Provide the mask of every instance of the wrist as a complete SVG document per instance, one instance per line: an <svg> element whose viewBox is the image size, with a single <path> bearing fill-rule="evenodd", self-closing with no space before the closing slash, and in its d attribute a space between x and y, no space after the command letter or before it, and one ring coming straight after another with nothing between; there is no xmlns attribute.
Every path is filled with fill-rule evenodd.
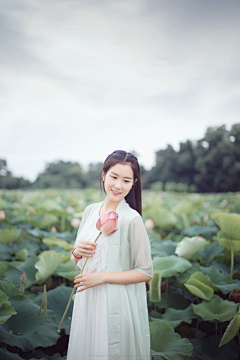
<svg viewBox="0 0 240 360"><path fill-rule="evenodd" d="M107 283L107 272L103 272L102 275L102 284Z"/></svg>
<svg viewBox="0 0 240 360"><path fill-rule="evenodd" d="M72 253L74 257L74 258L79 259L83 258L82 257L81 255L81 257L77 257L74 253L75 249L77 248L75 247L72 251Z"/></svg>

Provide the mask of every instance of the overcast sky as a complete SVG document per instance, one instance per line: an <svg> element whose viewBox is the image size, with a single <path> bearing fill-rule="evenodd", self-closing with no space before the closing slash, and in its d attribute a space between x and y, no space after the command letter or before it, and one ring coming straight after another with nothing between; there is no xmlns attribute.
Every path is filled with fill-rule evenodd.
<svg viewBox="0 0 240 360"><path fill-rule="evenodd" d="M108 0L104 1L85 0L0 0L0 109L1 113L0 130L0 158L6 159L9 170L16 176L23 176L30 180L35 180L37 174L43 171L46 163L58 160L79 162L85 170L90 162L103 162L108 155L115 150L136 151L139 155L139 162L149 169L155 164L155 151L164 148L170 143L176 150L181 141L201 139L208 127L226 125L229 131L232 124L239 123L240 95L240 0L138 0Z"/></svg>

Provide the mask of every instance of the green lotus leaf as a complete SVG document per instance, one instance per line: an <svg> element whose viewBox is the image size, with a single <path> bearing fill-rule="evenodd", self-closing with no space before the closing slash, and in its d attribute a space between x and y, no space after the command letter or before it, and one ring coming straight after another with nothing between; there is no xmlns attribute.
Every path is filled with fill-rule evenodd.
<svg viewBox="0 0 240 360"><path fill-rule="evenodd" d="M56 321L57 325L59 325L66 307L67 305L73 289L64 285L61 285L54 289L47 292L47 306L48 310L52 310L55 312L56 316ZM69 335L70 331L71 321L73 306L74 302L72 300L71 302L68 311L63 322L62 328L64 328L67 335ZM34 302L40 306L42 302L43 293L38 293L35 299L34 298Z"/></svg>
<svg viewBox="0 0 240 360"><path fill-rule="evenodd" d="M150 331L151 346L151 350L150 354L156 356L154 355L159 355L168 360L182 360L187 359L188 356L192 355L193 351L193 347L189 340L185 338L181 339L180 335L174 332L174 329L166 322L155 321L149 323Z"/></svg>
<svg viewBox="0 0 240 360"><path fill-rule="evenodd" d="M63 249L63 247L56 245L52 245L50 248L50 250L52 250L60 253L65 255L69 255L69 250L67 251ZM73 245L72 246L73 248Z"/></svg>
<svg viewBox="0 0 240 360"><path fill-rule="evenodd" d="M149 314L152 321L164 321L170 324L174 328L178 326L181 322L185 322L186 323L191 324L193 318L197 318L197 315L193 312L192 305L191 303L186 309L181 310L169 308L166 311L161 317L160 319L156 319L153 315Z"/></svg>
<svg viewBox="0 0 240 360"><path fill-rule="evenodd" d="M75 269L75 267L72 261L70 259L68 262L60 264L60 265L55 271L56 274L65 278L69 280L73 281L77 274L79 274L79 271Z"/></svg>
<svg viewBox="0 0 240 360"><path fill-rule="evenodd" d="M1 290L0 291L0 324L2 324L6 322L12 315L16 315L17 314L15 310L11 304L9 303L7 295Z"/></svg>
<svg viewBox="0 0 240 360"><path fill-rule="evenodd" d="M201 298L209 301L213 297L214 291L209 276L205 275L202 272L198 271L200 272L196 272L190 276L186 283L184 283L185 287L194 295Z"/></svg>
<svg viewBox="0 0 240 360"><path fill-rule="evenodd" d="M212 238L219 230L217 226L213 227L204 227L196 225L194 225L190 227L184 229L183 234L186 236L190 237L197 236L201 236L205 238L206 239L211 240Z"/></svg>
<svg viewBox="0 0 240 360"><path fill-rule="evenodd" d="M5 347L0 347L0 359L9 360L22 360L23 358L21 357L16 353L9 352Z"/></svg>
<svg viewBox="0 0 240 360"><path fill-rule="evenodd" d="M6 261L0 261L0 279L3 279L3 277L7 269L10 264L10 262Z"/></svg>
<svg viewBox="0 0 240 360"><path fill-rule="evenodd" d="M213 335L199 339L191 339L191 343L192 343L194 347L194 351L193 358L195 360L239 360L239 353L238 346L235 340L232 341L221 348L218 347L220 340L221 336L217 335Z"/></svg>
<svg viewBox="0 0 240 360"><path fill-rule="evenodd" d="M15 295L19 295L19 290L13 282L5 280L0 280L0 290L1 290L9 297L11 297Z"/></svg>
<svg viewBox="0 0 240 360"><path fill-rule="evenodd" d="M221 322L227 321L231 319L236 313L236 312L238 305L233 302L227 300L223 300L222 298L215 294L210 301L203 300L200 304L194 305L193 303L193 309L194 313L202 317L204 321L211 320L217 320Z"/></svg>
<svg viewBox="0 0 240 360"><path fill-rule="evenodd" d="M36 282L35 275L37 272L35 265L38 261L40 259L36 256L32 256L32 257L27 258L25 262L18 266L16 266L11 263L6 271L4 276L4 280L12 281L15 285L20 287L21 284L20 279L23 272L26 271L27 279L26 283L24 285L26 289Z"/></svg>
<svg viewBox="0 0 240 360"><path fill-rule="evenodd" d="M73 245L69 243L64 240L54 237L47 237L45 238L41 241L49 247L51 247L53 245L57 245L63 247L65 251L66 250L69 251L73 249Z"/></svg>
<svg viewBox="0 0 240 360"><path fill-rule="evenodd" d="M184 309L189 306L189 301L182 297L180 294L176 293L166 293L166 292L161 294L161 301L155 303L159 309L169 308L180 309Z"/></svg>
<svg viewBox="0 0 240 360"><path fill-rule="evenodd" d="M5 244L0 242L0 261L11 259L11 255L13 252L10 246L9 246Z"/></svg>
<svg viewBox="0 0 240 360"><path fill-rule="evenodd" d="M37 223L39 224L37 224L40 229L46 228L56 224L57 222L58 224L58 217L52 214L44 214L43 218Z"/></svg>
<svg viewBox="0 0 240 360"><path fill-rule="evenodd" d="M34 356L36 357L31 357L31 359L29 360L66 360L66 356L62 357L61 356L59 353L55 353L53 356L47 355L46 355L42 349L43 348L36 348L38 349L34 349ZM9 360L23 360L22 356L21 358L17 353L12 353L8 351L7 350L7 349L2 347L1 349L0 347L0 359ZM38 356L42 356L41 358Z"/></svg>
<svg viewBox="0 0 240 360"><path fill-rule="evenodd" d="M188 200L184 200L182 201L181 201L177 204L172 207L171 210L175 215L180 216L183 214L190 214L194 207L194 204Z"/></svg>
<svg viewBox="0 0 240 360"><path fill-rule="evenodd" d="M28 250L24 248L25 249L21 249L16 252L15 255L18 260L22 260L25 261L27 259L28 255Z"/></svg>
<svg viewBox="0 0 240 360"><path fill-rule="evenodd" d="M39 346L46 347L56 344L59 337L57 330L56 317L53 310L47 310L47 323L45 323L44 317L44 313L42 310L40 313L39 319L37 327L37 331L34 335L34 329L40 306L39 306L26 296L22 295L10 297L9 300L17 313L17 314L8 319L0 328L0 337L2 341L11 346L16 346L20 348L24 351L29 351Z"/></svg>
<svg viewBox="0 0 240 360"><path fill-rule="evenodd" d="M53 275L55 271L59 266L61 264L68 261L70 259L70 255L67 256L55 251L51 250L48 250L43 252L38 256L40 260L35 263L35 268L38 270L35 276L36 278L36 282L37 284L41 284L46 281L49 277Z"/></svg>
<svg viewBox="0 0 240 360"><path fill-rule="evenodd" d="M240 251L240 241L238 240L232 240L233 250L236 256L237 254L238 256L238 252ZM229 240L223 239L219 239L219 242L227 249L231 251L231 244Z"/></svg>
<svg viewBox="0 0 240 360"><path fill-rule="evenodd" d="M176 274L177 273L181 273L192 267L192 264L187 260L183 258L173 255L169 256L163 257L155 257L153 260L153 272L158 273L156 272L160 272L162 273L162 277L171 277L171 276Z"/></svg>
<svg viewBox="0 0 240 360"><path fill-rule="evenodd" d="M151 253L152 257L159 256L157 257L161 257L173 255L177 245L177 243L171 240L166 240L162 241L156 241L151 244Z"/></svg>
<svg viewBox="0 0 240 360"><path fill-rule="evenodd" d="M149 285L149 300L152 302L157 302L161 301L161 290L162 274L160 273L153 273L153 277L150 281Z"/></svg>
<svg viewBox="0 0 240 360"><path fill-rule="evenodd" d="M182 273L178 279L180 283L182 283L186 282L191 275L199 271L201 271L201 268L199 263L195 263L191 268L187 270L183 273Z"/></svg>
<svg viewBox="0 0 240 360"><path fill-rule="evenodd" d="M25 204L34 205L36 204L38 200L41 200L41 192L39 191L32 191L28 192L25 192L22 197L21 202L21 203Z"/></svg>
<svg viewBox="0 0 240 360"><path fill-rule="evenodd" d="M208 267L202 267L201 265L201 270L204 274L209 276L210 280L215 291L220 290L223 292L229 292L234 289L238 289L240 286L238 281L234 283L230 283L230 277L227 273L222 273L216 266L212 265Z"/></svg>
<svg viewBox="0 0 240 360"><path fill-rule="evenodd" d="M175 226L177 225L178 221L177 217L171 212L168 210L157 208L159 207L152 206L152 207L146 210L145 211L145 216L152 219L153 222L156 227L162 228L166 228L170 227Z"/></svg>
<svg viewBox="0 0 240 360"><path fill-rule="evenodd" d="M45 212L54 213L55 215L59 215L64 212L64 211L63 207L56 202L50 199L49 199L36 206L36 210L39 210Z"/></svg>
<svg viewBox="0 0 240 360"><path fill-rule="evenodd" d="M0 229L0 242L5 244L7 245L11 245L19 238L19 234L16 230L12 229Z"/></svg>
<svg viewBox="0 0 240 360"><path fill-rule="evenodd" d="M230 341L238 334L240 326L240 311L238 311L230 322L226 329L225 333L224 333L220 343L219 346L220 347L224 345Z"/></svg>
<svg viewBox="0 0 240 360"><path fill-rule="evenodd" d="M227 234L232 240L236 240L240 241L240 215L238 214L232 213L234 214L223 212L220 212L212 214L212 217L223 232Z"/></svg>
<svg viewBox="0 0 240 360"><path fill-rule="evenodd" d="M28 256L36 255L39 251L39 246L31 240L24 239L24 240L19 241L12 246L12 251L15 253L20 250L25 248L26 249L28 250Z"/></svg>
<svg viewBox="0 0 240 360"><path fill-rule="evenodd" d="M213 242L203 247L203 248L196 252L195 256L194 254L194 259L201 260L199 261L203 264L206 264L210 262L214 259L222 256L225 255L225 250L224 246L219 243L215 242Z"/></svg>
<svg viewBox="0 0 240 360"><path fill-rule="evenodd" d="M189 237L184 237L177 245L175 252L177 255L188 259L189 258L193 256L196 252L205 246L210 243L210 242L203 238L198 236L195 236L191 238Z"/></svg>

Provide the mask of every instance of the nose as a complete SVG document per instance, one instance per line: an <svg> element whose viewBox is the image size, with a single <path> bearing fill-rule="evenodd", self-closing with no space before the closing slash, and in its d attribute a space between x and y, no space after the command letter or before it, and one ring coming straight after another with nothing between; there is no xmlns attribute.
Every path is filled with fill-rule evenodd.
<svg viewBox="0 0 240 360"><path fill-rule="evenodd" d="M121 180L120 179L116 181L115 186L116 190L120 190L121 188Z"/></svg>

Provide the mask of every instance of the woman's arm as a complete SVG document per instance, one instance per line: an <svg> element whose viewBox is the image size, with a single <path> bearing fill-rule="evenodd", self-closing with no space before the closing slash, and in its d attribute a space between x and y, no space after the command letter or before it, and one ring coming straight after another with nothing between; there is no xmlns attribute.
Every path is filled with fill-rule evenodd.
<svg viewBox="0 0 240 360"><path fill-rule="evenodd" d="M150 281L152 278L135 269L130 270L115 272L105 272L101 274L103 283L122 284L132 284L137 283Z"/></svg>

